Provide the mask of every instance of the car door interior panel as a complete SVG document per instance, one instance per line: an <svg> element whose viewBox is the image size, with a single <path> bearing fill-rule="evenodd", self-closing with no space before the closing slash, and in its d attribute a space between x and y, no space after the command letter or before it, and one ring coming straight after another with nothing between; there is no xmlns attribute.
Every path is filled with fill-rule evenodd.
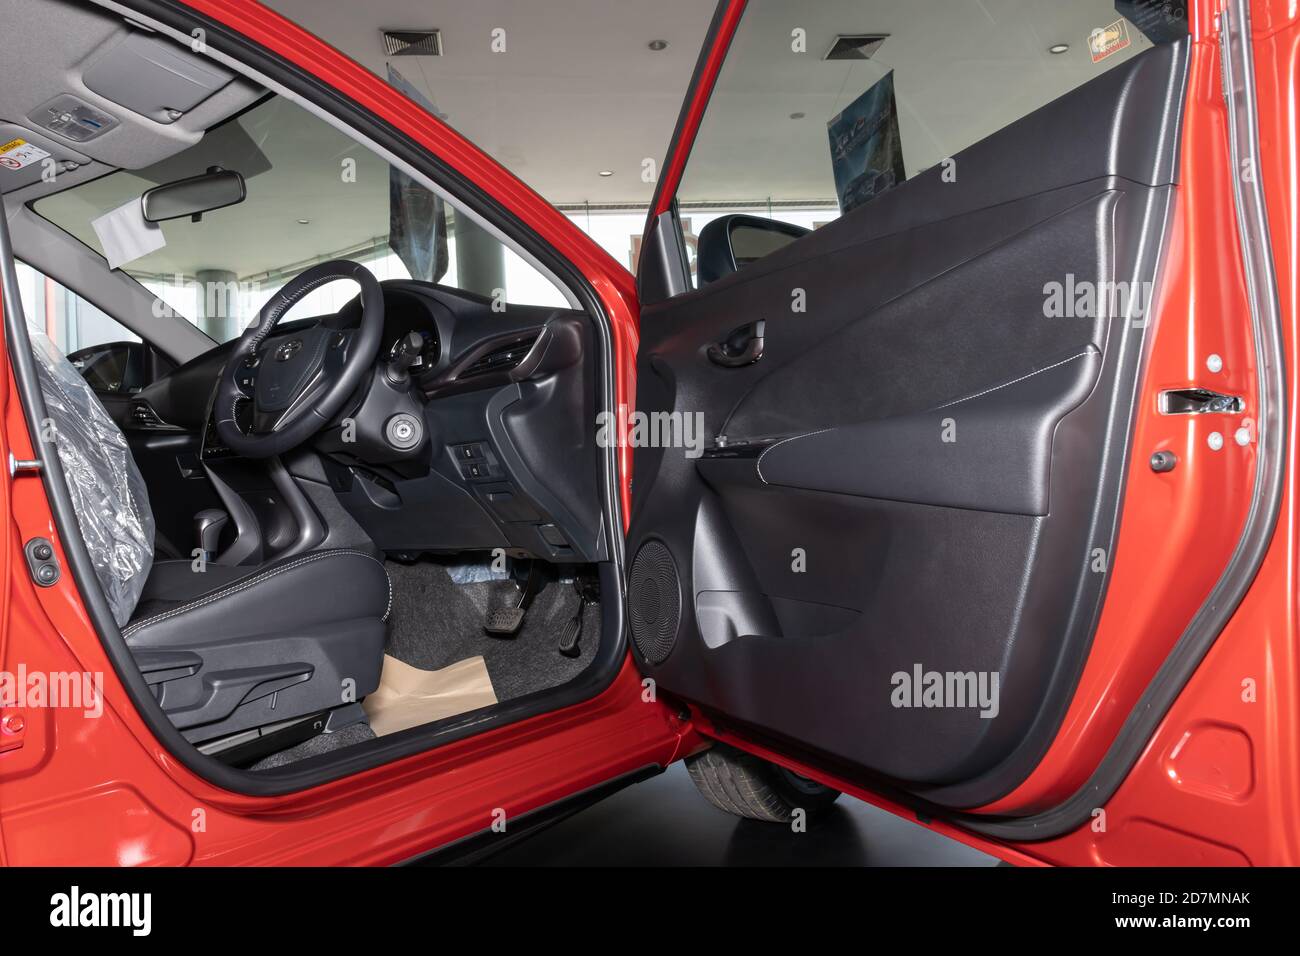
<svg viewBox="0 0 1300 956"><path fill-rule="evenodd" d="M636 448L629 601L635 653L661 689L700 705L718 720L945 806L977 807L1010 792L1035 766L1059 725L1086 656L1105 590L1105 573L1088 573L1097 554L1113 547L1145 333L1150 291L1157 280L1175 186L1188 50L1186 41L1155 46L954 156L955 182L933 167L760 260L642 310L638 410L703 416L709 443L700 456L661 446ZM969 706L900 706L894 682L936 667L992 676L1000 688L995 716ZM762 336L758 356L728 367L709 357L711 346L735 354L737 329ZM665 284L648 275L642 295Z"/></svg>
<svg viewBox="0 0 1300 956"><path fill-rule="evenodd" d="M1091 345L1086 350L1018 378L929 411L828 428L777 440L768 445L728 446L705 453L698 467L706 481L715 486L725 479L724 466L736 478L751 477L759 484L984 511L1046 516L1050 511L1048 497L1053 439L1060 421L1083 401L1096 382L1101 352Z"/></svg>

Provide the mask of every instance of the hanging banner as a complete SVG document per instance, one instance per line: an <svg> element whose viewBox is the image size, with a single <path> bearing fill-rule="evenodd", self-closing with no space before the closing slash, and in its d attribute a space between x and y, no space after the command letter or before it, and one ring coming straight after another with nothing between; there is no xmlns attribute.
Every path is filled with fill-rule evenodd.
<svg viewBox="0 0 1300 956"><path fill-rule="evenodd" d="M390 217L388 245L404 264L412 279L436 282L446 273L448 266L447 219L443 201L432 192L395 167L390 167ZM436 116L438 111L423 93L391 66L387 65L388 80L391 85Z"/></svg>
<svg viewBox="0 0 1300 956"><path fill-rule="evenodd" d="M906 179L894 92L893 74L892 70L828 123L832 163L837 195L842 213L846 213Z"/></svg>

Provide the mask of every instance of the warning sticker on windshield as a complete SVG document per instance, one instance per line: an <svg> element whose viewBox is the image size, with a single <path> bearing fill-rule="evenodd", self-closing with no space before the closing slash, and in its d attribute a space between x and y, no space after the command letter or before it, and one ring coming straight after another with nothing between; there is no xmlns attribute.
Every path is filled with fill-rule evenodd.
<svg viewBox="0 0 1300 956"><path fill-rule="evenodd" d="M15 139L0 145L0 169L18 170L48 157L50 153L22 139Z"/></svg>

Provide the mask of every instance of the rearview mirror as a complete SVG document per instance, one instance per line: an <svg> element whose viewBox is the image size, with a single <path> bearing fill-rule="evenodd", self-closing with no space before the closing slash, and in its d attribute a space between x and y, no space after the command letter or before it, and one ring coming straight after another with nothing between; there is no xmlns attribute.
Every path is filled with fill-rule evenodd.
<svg viewBox="0 0 1300 956"><path fill-rule="evenodd" d="M735 214L721 217L707 224L701 231L697 241L697 278L700 286L721 278L788 245L812 231L796 225L750 215Z"/></svg>
<svg viewBox="0 0 1300 956"><path fill-rule="evenodd" d="M154 187L143 193L141 200L143 217L147 222L155 223L188 216L197 222L203 213L239 203L247 197L244 178L239 172L226 170L213 166L203 174Z"/></svg>

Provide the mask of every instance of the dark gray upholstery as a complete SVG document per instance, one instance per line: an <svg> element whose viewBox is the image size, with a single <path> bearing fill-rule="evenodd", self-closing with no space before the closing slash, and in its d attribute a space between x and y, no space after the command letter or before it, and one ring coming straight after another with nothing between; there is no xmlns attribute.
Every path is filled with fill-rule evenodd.
<svg viewBox="0 0 1300 956"><path fill-rule="evenodd" d="M364 551L334 548L298 555L253 567L228 567L208 564L203 572L196 572L188 561L158 561L145 587L140 604L124 634L131 647L180 647L216 639L263 633L287 633L296 628L355 618L386 620L391 600L391 589L383 563Z"/></svg>
<svg viewBox="0 0 1300 956"><path fill-rule="evenodd" d="M32 338L58 452L68 478L80 526L100 581L138 666L175 725L197 742L328 710L362 698L378 686L392 589L382 561L369 551L347 548L310 551L252 566L203 565L200 571L188 561L153 561L153 520L144 483L124 436L90 388L54 344L33 329Z"/></svg>

